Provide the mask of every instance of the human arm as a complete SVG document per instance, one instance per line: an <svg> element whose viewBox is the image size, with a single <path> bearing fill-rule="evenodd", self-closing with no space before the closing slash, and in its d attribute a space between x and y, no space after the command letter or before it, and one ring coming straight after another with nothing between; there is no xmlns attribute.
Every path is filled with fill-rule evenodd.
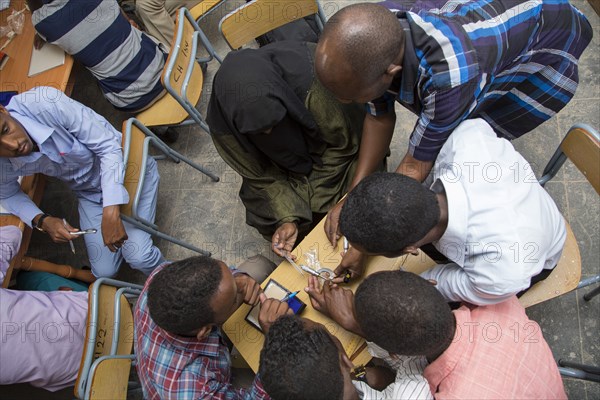
<svg viewBox="0 0 600 400"><path fill-rule="evenodd" d="M308 285L305 289L309 296L313 308L332 319L345 329L360 336L364 335L355 317L354 302L354 295L351 290L342 288L327 281L321 286L318 278L311 276L308 279Z"/></svg>
<svg viewBox="0 0 600 400"><path fill-rule="evenodd" d="M472 304L481 306L499 303L512 296L520 290L509 291L505 293L486 291L483 290L484 285L489 285L489 289L494 290L495 285L503 286L502 282L498 282L491 276L486 276L478 272L468 271L454 263L440 264L420 274L423 279L435 280L437 288L447 301L461 302L463 301ZM490 272L492 268L499 268L500 266L489 263Z"/></svg>
<svg viewBox="0 0 600 400"><path fill-rule="evenodd" d="M367 114L364 119L363 130L359 152L357 165L353 180L349 186L348 192L352 190L362 179L375 171L387 154L392 139L396 117L394 111L378 116ZM344 200L343 199L329 211L326 218L324 227L327 237L332 245L335 246L340 237L339 226L339 216L343 206Z"/></svg>

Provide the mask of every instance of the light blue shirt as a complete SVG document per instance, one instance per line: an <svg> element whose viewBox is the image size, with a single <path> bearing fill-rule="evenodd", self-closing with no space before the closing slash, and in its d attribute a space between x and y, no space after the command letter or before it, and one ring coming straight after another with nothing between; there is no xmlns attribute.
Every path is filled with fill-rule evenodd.
<svg viewBox="0 0 600 400"><path fill-rule="evenodd" d="M57 178L65 182L78 196L97 203L102 203L104 207L128 203L129 197L123 184L124 174L124 165L121 142L122 134L113 128L108 121L87 107L71 99L63 93L51 87L38 87L12 98L7 108L11 116L21 123L39 150L26 156L9 158L0 157L0 205L29 225L34 217L42 212L22 190L17 180L19 176L25 176L40 173Z"/></svg>

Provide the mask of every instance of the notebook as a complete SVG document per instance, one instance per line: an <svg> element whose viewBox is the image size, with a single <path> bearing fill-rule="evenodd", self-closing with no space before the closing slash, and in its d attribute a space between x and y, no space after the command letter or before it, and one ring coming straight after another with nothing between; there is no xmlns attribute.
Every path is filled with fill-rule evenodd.
<svg viewBox="0 0 600 400"><path fill-rule="evenodd" d="M32 52L30 66L28 74L28 77L31 77L56 67L63 65L65 62L65 52L58 46L47 43L40 49L32 48Z"/></svg>

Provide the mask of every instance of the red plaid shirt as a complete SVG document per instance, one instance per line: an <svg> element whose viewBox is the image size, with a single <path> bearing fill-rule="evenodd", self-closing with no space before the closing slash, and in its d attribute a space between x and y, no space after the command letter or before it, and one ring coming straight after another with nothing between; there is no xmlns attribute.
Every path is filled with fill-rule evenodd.
<svg viewBox="0 0 600 400"><path fill-rule="evenodd" d="M230 382L231 374L230 367L231 363L229 351L223 340L221 330L216 327L205 340L199 341L195 338L170 334L156 325L150 316L147 307L147 289L154 275L166 266L164 265L155 270L148 279L136 305L134 314L135 332L135 350L137 361L137 369L145 399L253 399L269 399L257 377L249 389L235 389Z"/></svg>

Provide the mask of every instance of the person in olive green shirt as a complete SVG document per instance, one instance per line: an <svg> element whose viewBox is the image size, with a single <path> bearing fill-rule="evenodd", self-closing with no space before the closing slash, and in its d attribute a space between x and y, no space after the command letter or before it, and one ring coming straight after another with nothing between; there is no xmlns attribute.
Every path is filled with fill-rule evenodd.
<svg viewBox="0 0 600 400"><path fill-rule="evenodd" d="M316 46L312 43L288 41L272 43L259 49L245 49L229 53L215 76L207 114L207 120L216 149L228 165L243 177L239 195L246 208L246 222L257 229L267 240L271 240L273 251L281 256L290 251L294 246L346 192L356 165L364 115L363 107L357 104L343 104L336 100L318 81L314 73L313 57Z"/></svg>

